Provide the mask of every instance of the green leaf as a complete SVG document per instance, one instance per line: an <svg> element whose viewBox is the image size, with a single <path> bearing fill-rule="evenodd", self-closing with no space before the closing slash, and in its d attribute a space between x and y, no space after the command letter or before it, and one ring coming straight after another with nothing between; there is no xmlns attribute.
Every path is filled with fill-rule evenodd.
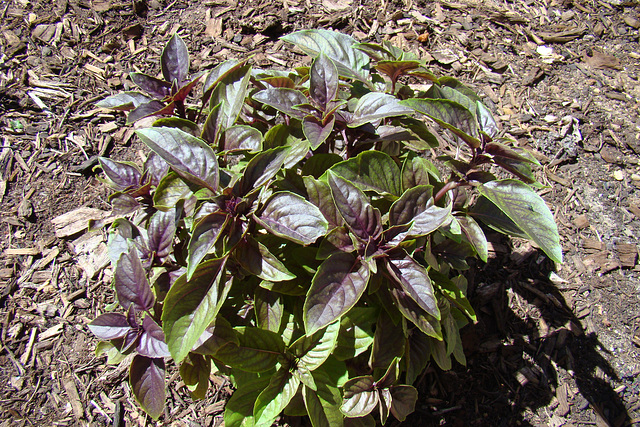
<svg viewBox="0 0 640 427"><path fill-rule="evenodd" d="M391 395L391 406L390 410L394 417L399 421L404 421L408 415L414 412L416 403L418 398L418 393L416 389L409 385L399 385L393 387L390 389Z"/></svg>
<svg viewBox="0 0 640 427"><path fill-rule="evenodd" d="M255 402L254 409L255 426L271 426L274 421L290 402L296 393L300 384L300 380L291 374L288 370L281 368L271 379L268 386L259 394Z"/></svg>
<svg viewBox="0 0 640 427"><path fill-rule="evenodd" d="M229 343L221 347L217 352L214 357L229 366L250 372L265 372L271 369L276 365L278 358L284 351L284 344L282 338L279 334L266 330L254 327L239 327L235 329L237 334L239 344Z"/></svg>
<svg viewBox="0 0 640 427"><path fill-rule="evenodd" d="M340 330L338 336L337 344L333 354L338 360L345 360L354 358L369 349L374 340L373 326L376 322L379 310L377 307L354 307L343 316L340 322Z"/></svg>
<svg viewBox="0 0 640 427"><path fill-rule="evenodd" d="M400 101L400 104L412 108L421 113L426 115L444 128L449 130L468 144L472 148L478 148L480 145L478 126L474 114L462 105L450 100L442 99L409 99Z"/></svg>
<svg viewBox="0 0 640 427"><path fill-rule="evenodd" d="M147 128L136 130L137 134L143 142L159 155L181 176L187 180L206 187L215 193L218 187L219 179L218 163L215 153L204 141L178 129L174 128L159 127L157 128Z"/></svg>
<svg viewBox="0 0 640 427"><path fill-rule="evenodd" d="M418 327L423 333L441 339L442 335L440 321L433 316L429 314L424 310L412 299L410 295L403 290L399 285L391 287L389 290L390 298L402 315L404 317Z"/></svg>
<svg viewBox="0 0 640 427"><path fill-rule="evenodd" d="M154 208L165 211L170 209L174 209L180 200L189 200L193 195L193 193L189 187L180 176L173 172L169 172L160 182L157 187L153 197Z"/></svg>
<svg viewBox="0 0 640 427"><path fill-rule="evenodd" d="M257 287L254 296L254 309L257 323L259 328L275 332L279 332L284 314L284 307L281 296L277 293L273 292L261 287Z"/></svg>
<svg viewBox="0 0 640 427"><path fill-rule="evenodd" d="M488 243L485 234L475 220L470 215L456 216L463 232L471 244L482 261L487 262L488 260Z"/></svg>
<svg viewBox="0 0 640 427"><path fill-rule="evenodd" d="M274 177L281 169L288 155L289 148L285 147L278 147L262 151L251 159L245 168L242 178L235 186L234 191L237 196L243 196L266 183Z"/></svg>
<svg viewBox="0 0 640 427"><path fill-rule="evenodd" d="M349 127L354 128L365 124L374 122L383 118L399 116L412 114L414 110L405 106L401 105L396 97L392 95L379 92L369 92L360 98L355 107L352 120L348 124Z"/></svg>
<svg viewBox="0 0 640 427"><path fill-rule="evenodd" d="M332 59L340 75L344 77L362 81L366 84L371 85L368 81L368 67L370 60L368 56L362 52L357 50L352 47L356 42L352 37L338 32L320 29L313 29L311 30L303 30L281 37L281 39L295 45L307 54L314 57L321 53Z"/></svg>
<svg viewBox="0 0 640 427"><path fill-rule="evenodd" d="M224 420L225 427L245 427L254 426L253 407L258 396L269 384L270 376L266 375L255 379L245 384L239 385L237 389L225 405Z"/></svg>
<svg viewBox="0 0 640 427"><path fill-rule="evenodd" d="M328 357L332 354L336 344L340 327L340 322L336 321L310 335L305 335L296 340L288 349L302 362L309 371L313 371L322 365Z"/></svg>
<svg viewBox="0 0 640 427"><path fill-rule="evenodd" d="M231 343L237 346L239 342L238 336L229 322L223 317L218 316L215 320L214 324L208 327L200 337L194 346L195 350L192 351L198 354L210 356L215 355L219 349L228 344Z"/></svg>
<svg viewBox="0 0 640 427"><path fill-rule="evenodd" d="M527 185L519 181L509 179L498 181L493 181L479 186L478 190L504 213L533 241L554 261L560 263L562 262L562 251L557 226L554 220L553 215L542 198Z"/></svg>
<svg viewBox="0 0 640 427"><path fill-rule="evenodd" d="M376 323L376 327L369 364L372 369L382 368L386 369L392 364L398 362L394 362L397 357L401 357L404 352L405 338L401 322L396 326L385 310L381 310Z"/></svg>
<svg viewBox="0 0 640 427"><path fill-rule="evenodd" d="M440 314L429 275L424 267L415 261L412 257L405 253L403 256L396 258L389 258L387 265L387 269L391 275L408 295L425 311L437 319L440 319Z"/></svg>
<svg viewBox="0 0 640 427"><path fill-rule="evenodd" d="M237 260L248 272L266 281L275 282L285 281L295 279L296 275L290 272L282 262L274 255L270 252L266 246L247 235L245 240L238 245L234 253Z"/></svg>
<svg viewBox="0 0 640 427"><path fill-rule="evenodd" d="M382 195L388 194L398 196L402 195L400 169L393 159L385 153L377 151L366 151L353 158L339 163L331 167L330 171L351 182L364 191L373 191Z"/></svg>
<svg viewBox="0 0 640 427"><path fill-rule="evenodd" d="M196 399L204 399L209 386L209 376L211 373L211 363L210 359L194 353L190 353L188 358L184 360L179 369L181 377L188 388L192 397Z"/></svg>
<svg viewBox="0 0 640 427"><path fill-rule="evenodd" d="M353 233L359 238L366 242L371 238L377 237L382 231L382 223L380 211L372 206L364 192L357 187L351 182L337 175L330 170L328 172L328 181L335 206L346 224Z"/></svg>
<svg viewBox="0 0 640 427"><path fill-rule="evenodd" d="M429 274L434 284L446 298L474 322L478 321L477 320L475 313L471 305L460 286L447 276L431 268L429 270Z"/></svg>
<svg viewBox="0 0 640 427"><path fill-rule="evenodd" d="M244 125L234 125L225 130L224 137L224 150L229 152L246 150L250 152L257 152L261 150L262 146L262 135L259 130L253 127Z"/></svg>
<svg viewBox="0 0 640 427"><path fill-rule="evenodd" d="M429 361L431 356L428 336L419 330L413 329L410 333L407 342L407 347L404 359L406 363L406 377L405 381L410 384L414 383L418 377L422 374Z"/></svg>
<svg viewBox="0 0 640 427"><path fill-rule="evenodd" d="M325 235L328 229L328 223L318 208L300 196L289 192L280 192L275 194L267 201L262 213L258 217L254 217L258 223L273 234L303 245L308 245L314 242L321 236Z"/></svg>
<svg viewBox="0 0 640 427"><path fill-rule="evenodd" d="M333 322L353 307L365 291L369 278L369 268L350 253L338 253L329 257L322 263L314 276L304 304L303 314L306 334L310 335Z"/></svg>
<svg viewBox="0 0 640 427"><path fill-rule="evenodd" d="M223 278L226 258L209 260L199 265L189 281L184 274L173 285L165 297L162 315L163 329L168 347L174 360L178 363L184 359L205 330L215 318L221 305L219 285Z"/></svg>
<svg viewBox="0 0 640 427"><path fill-rule="evenodd" d="M373 377L369 376L362 376L353 378L345 383L343 390L343 402L340 409L344 415L350 418L361 417L369 414L378 404L379 398Z"/></svg>
<svg viewBox="0 0 640 427"><path fill-rule="evenodd" d="M311 99L319 105L322 111L326 111L328 103L334 100L338 91L339 78L337 69L332 60L321 52L313 61L310 71L310 85L309 92Z"/></svg>
<svg viewBox="0 0 640 427"><path fill-rule="evenodd" d="M158 119L153 122L152 127L167 127L176 128L181 130L194 136L198 136L201 134L199 126L195 123L189 120L178 117L164 117Z"/></svg>
<svg viewBox="0 0 640 427"><path fill-rule="evenodd" d="M187 280L190 279L200 263L216 243L230 220L230 216L223 212L215 212L202 217L195 225L188 245L187 268Z"/></svg>
<svg viewBox="0 0 640 427"><path fill-rule="evenodd" d="M246 96L248 95L248 89L251 73L251 65L245 65L225 74L220 80L213 90L210 100L210 105L215 106L221 103L222 104L219 111L220 117L217 121L221 124L223 131L234 125L244 104Z"/></svg>
<svg viewBox="0 0 640 427"><path fill-rule="evenodd" d="M336 154L332 153L316 153L310 158L306 161L302 169L302 176L311 176L316 179L320 178L331 166L342 161L342 157Z"/></svg>
<svg viewBox="0 0 640 427"><path fill-rule="evenodd" d="M303 387L303 396L306 408L313 427L327 427L342 426L344 417L340 409L342 401L342 396L338 387L342 385L344 376L348 376L346 366L342 363L334 363L335 359L330 359L324 365L312 373L317 390L313 391L307 387Z"/></svg>
<svg viewBox="0 0 640 427"><path fill-rule="evenodd" d="M103 354L107 354L107 365L116 365L123 361L127 356L123 355L113 343L109 341L100 341L96 346L95 352L95 356L99 357Z"/></svg>

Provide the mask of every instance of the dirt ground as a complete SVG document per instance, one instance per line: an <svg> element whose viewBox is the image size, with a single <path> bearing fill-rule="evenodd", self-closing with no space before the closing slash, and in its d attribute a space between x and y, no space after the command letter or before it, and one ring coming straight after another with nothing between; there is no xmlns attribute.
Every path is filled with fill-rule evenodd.
<svg viewBox="0 0 640 427"><path fill-rule="evenodd" d="M192 55L191 72L205 70L228 58L251 58L256 66L292 66L303 58L278 41L279 36L304 28L334 28L364 41L390 40L429 59L434 73L453 75L479 92L499 120L504 134L532 151L543 164L537 175L548 187L541 192L556 215L566 262L556 267L527 242L493 236L490 263L478 265L469 278L472 301L481 321L463 331L468 364L445 373L432 366L419 381L420 399L407 425L502 426L520 425L613 426L640 425L640 324L638 244L640 233L640 7L636 1L612 0L417 1L353 0L212 0L189 2L182 0L6 0L0 4L0 418L1 426L154 425L135 405L127 384L126 365L107 366L94 352L97 343L85 325L113 301L101 232L83 233L87 220L109 216L108 192L93 171L98 154L138 160L145 153L120 115L94 108L96 100L131 87L129 71L158 72L161 48L176 30L186 41ZM158 425L219 426L230 389L224 378L214 377L206 400L192 403L176 372L168 389L168 408ZM82 207L71 218L59 216Z"/></svg>

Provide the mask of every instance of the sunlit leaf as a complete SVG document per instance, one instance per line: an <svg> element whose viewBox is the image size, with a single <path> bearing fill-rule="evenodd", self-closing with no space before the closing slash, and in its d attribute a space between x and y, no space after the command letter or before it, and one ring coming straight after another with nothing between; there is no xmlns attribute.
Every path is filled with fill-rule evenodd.
<svg viewBox="0 0 640 427"><path fill-rule="evenodd" d="M89 330L100 340L109 340L123 337L128 333L131 328L126 316L116 313L106 313L99 316L89 323L88 326Z"/></svg>
<svg viewBox="0 0 640 427"><path fill-rule="evenodd" d="M185 119L178 117L165 117L157 119L153 122L152 127L168 127L177 128L196 137L200 136L200 127L195 123L190 120Z"/></svg>
<svg viewBox="0 0 640 427"><path fill-rule="evenodd" d="M215 212L202 217L195 225L188 245L187 266L187 279L190 279L200 263L217 242L226 226L229 222L230 218L226 213L220 212Z"/></svg>
<svg viewBox="0 0 640 427"><path fill-rule="evenodd" d="M285 147L277 147L271 149L265 150L253 157L246 166L243 176L236 186L237 190L234 192L239 196L243 196L262 185L271 179L279 172L285 161L288 154L289 148Z"/></svg>
<svg viewBox="0 0 640 427"><path fill-rule="evenodd" d="M318 208L328 222L329 228L333 228L339 226L343 223L343 220L336 208L331 195L331 188L325 183L308 176L303 177L309 198L309 201L318 207Z"/></svg>
<svg viewBox="0 0 640 427"><path fill-rule="evenodd" d="M476 148L480 146L478 127L474 114L470 112L467 108L453 101L442 99L409 99L400 101L400 104L414 109L428 116L441 126L449 130L468 144L471 148Z"/></svg>
<svg viewBox="0 0 640 427"><path fill-rule="evenodd" d="M211 107L221 104L218 117L217 122L221 124L223 131L234 125L241 111L248 93L248 89L251 73L251 65L245 65L225 74L214 88L211 94L210 103Z"/></svg>
<svg viewBox="0 0 640 427"><path fill-rule="evenodd" d="M141 89L157 98L162 99L170 93L171 83L167 81L161 80L151 76L141 73L135 72L129 73L129 75L133 82Z"/></svg>
<svg viewBox="0 0 640 427"><path fill-rule="evenodd" d="M282 368L272 376L268 386L259 394L255 402L254 411L255 424L258 426L270 426L277 417L289 403L296 393L300 384L300 380L291 374L288 370Z"/></svg>
<svg viewBox="0 0 640 427"><path fill-rule="evenodd" d="M253 410L255 402L258 396L269 384L271 376L266 376L256 378L248 383L240 385L227 402L225 406L224 419L224 423L225 427L231 427L254 426Z"/></svg>
<svg viewBox="0 0 640 427"><path fill-rule="evenodd" d="M142 174L136 165L130 162L126 162L114 161L103 157L99 157L100 167L112 183L120 190L124 190L130 188L141 186L141 180Z"/></svg>
<svg viewBox="0 0 640 427"><path fill-rule="evenodd" d="M169 173L160 181L154 194L153 201L155 209L164 210L174 209L180 200L187 200L193 196L193 193L189 187L180 176L175 173Z"/></svg>
<svg viewBox="0 0 640 427"><path fill-rule="evenodd" d="M353 378L346 382L343 388L343 402L341 406L341 410L346 417L361 417L370 413L378 404L378 394L375 388L375 383L372 376L362 376Z"/></svg>
<svg viewBox="0 0 640 427"><path fill-rule="evenodd" d="M440 314L429 275L424 267L407 254L402 257L396 258L390 258L387 264L388 270L391 275L401 286L404 291L424 310L431 315L438 319L440 318Z"/></svg>
<svg viewBox="0 0 640 427"><path fill-rule="evenodd" d="M289 192L280 192L273 195L267 202L263 211L256 219L257 222L273 234L303 245L308 245L314 242L321 236L326 234L328 227L328 223L318 208L300 196Z"/></svg>
<svg viewBox="0 0 640 427"><path fill-rule="evenodd" d="M330 120L325 124L319 119L311 115L304 117L302 124L305 137L309 140L311 149L314 150L324 143L330 135L334 128L335 122L335 116L332 116Z"/></svg>
<svg viewBox="0 0 640 427"><path fill-rule="evenodd" d="M405 224L409 224L417 216L426 210L428 207L433 205L433 186L429 185L417 185L405 191L400 198L391 205L389 212L389 221L390 225Z"/></svg>
<svg viewBox="0 0 640 427"><path fill-rule="evenodd" d="M221 347L215 354L215 358L230 366L250 372L265 372L272 368L276 365L278 358L284 351L284 343L281 336L277 333L254 327L239 327L235 329L238 340L238 345L230 343Z"/></svg>
<svg viewBox="0 0 640 427"><path fill-rule="evenodd" d="M163 328L168 346L174 360L178 363L182 361L215 317L220 307L220 294L219 285L224 275L224 268L226 259L212 259L199 265L189 281L185 275L180 277L170 289L164 301L162 316Z"/></svg>
<svg viewBox="0 0 640 427"><path fill-rule="evenodd" d="M551 212L542 198L527 185L519 181L507 179L509 180L494 181L480 185L478 189L480 193L492 202L532 240L553 260L558 263L562 262L562 251L559 241L558 229Z"/></svg>
<svg viewBox="0 0 640 427"><path fill-rule="evenodd" d="M224 151L233 151L246 150L250 152L255 152L260 150L262 145L262 135L259 130L249 126L240 125L236 125L227 129L224 134Z"/></svg>
<svg viewBox="0 0 640 427"><path fill-rule="evenodd" d="M377 237L382 230L381 214L379 210L371 205L368 198L363 191L347 180L337 175L332 170L328 170L328 181L333 199L337 209L346 224L353 232L358 237L366 241L371 237Z"/></svg>
<svg viewBox="0 0 640 427"><path fill-rule="evenodd" d="M168 357L171 355L165 342L164 334L161 327L155 322L151 316L146 315L143 321L142 326L143 331L140 337L138 345L136 349L137 353L143 356L154 358L159 358Z"/></svg>
<svg viewBox="0 0 640 427"><path fill-rule="evenodd" d="M304 118L307 114L292 107L302 104L308 103L308 99L303 93L298 90L286 88L268 88L251 95L254 100L269 106L289 116L300 119Z"/></svg>
<svg viewBox="0 0 640 427"><path fill-rule="evenodd" d="M145 311L150 310L153 306L155 299L147 278L147 274L143 267L137 252L134 248L130 248L127 252L123 253L117 263L114 274L114 280L117 297L120 304L123 308L128 309L131 304L137 311Z"/></svg>
<svg viewBox="0 0 640 427"><path fill-rule="evenodd" d="M281 39L295 45L309 55L316 57L320 52L332 59L340 75L351 79L360 80L369 84L367 78L369 74L367 68L370 61L368 56L362 52L357 50L352 47L356 42L352 37L338 32L320 29L314 29L312 30L302 30L282 37Z"/></svg>
<svg viewBox="0 0 640 427"><path fill-rule="evenodd" d="M399 77L405 74L409 71L417 68L421 65L419 61L402 61L386 60L382 60L376 64L375 68L389 77L392 81L396 81Z"/></svg>
<svg viewBox="0 0 640 427"><path fill-rule="evenodd" d="M218 163L215 153L204 141L178 129L174 128L159 127L140 129L136 131L141 140L160 156L181 176L187 180L203 186L214 192L217 191L219 179Z"/></svg>
<svg viewBox="0 0 640 427"><path fill-rule="evenodd" d="M339 163L332 166L330 170L336 174L349 181L364 191L374 191L380 194L390 194L396 196L402 195L401 186L401 178L400 169L392 158L386 154L378 151L366 151L353 158Z"/></svg>
<svg viewBox="0 0 640 427"><path fill-rule="evenodd" d="M159 358L152 358L136 355L134 357L129 370L129 381L133 395L144 411L156 420L163 414L165 405L165 367L163 359Z"/></svg>
<svg viewBox="0 0 640 427"><path fill-rule="evenodd" d="M369 92L358 100L355 108L353 117L347 126L352 127L357 127L367 123L371 123L384 118L405 115L413 113L413 109L402 105L395 96L388 94L377 92Z"/></svg>
<svg viewBox="0 0 640 427"><path fill-rule="evenodd" d="M378 308L374 307L354 307L341 318L340 327L337 344L333 354L338 360L345 360L353 358L366 351L372 345L374 338L373 326L378 316Z"/></svg>
<svg viewBox="0 0 640 427"><path fill-rule="evenodd" d="M457 217L463 231L469 242L473 247L482 261L487 262L488 258L488 244L487 239L483 231L477 223L471 216L466 215Z"/></svg>
<svg viewBox="0 0 640 427"><path fill-rule="evenodd" d="M304 322L307 335L311 334L335 321L352 308L364 293L369 279L369 268L352 255L347 253L338 253L331 256L323 262L314 277L304 304Z"/></svg>
<svg viewBox="0 0 640 427"><path fill-rule="evenodd" d="M172 252L173 248L174 238L176 230L176 223L175 210L169 210L165 212L159 210L150 218L148 229L148 238L149 250L155 253L158 258L165 258Z"/></svg>
<svg viewBox="0 0 640 427"><path fill-rule="evenodd" d="M323 364L328 357L332 354L336 344L340 327L340 322L336 321L310 335L306 335L301 337L292 344L289 349L305 366L309 371L313 371Z"/></svg>
<svg viewBox="0 0 640 427"><path fill-rule="evenodd" d="M257 287L255 292L254 299L254 309L256 317L256 321L259 327L274 332L279 332L284 313L284 307L282 298L278 293L269 291L261 287Z"/></svg>
<svg viewBox="0 0 640 427"><path fill-rule="evenodd" d="M178 81L178 84L185 80L189 70L189 57L187 47L183 40L176 34L174 34L169 41L163 50L161 57L161 66L164 79L169 82L173 82L174 79Z"/></svg>
<svg viewBox="0 0 640 427"><path fill-rule="evenodd" d="M310 85L309 92L311 99L317 103L323 111L326 111L327 104L336 97L338 90L339 77L337 69L332 60L321 51L319 55L313 61L310 71Z"/></svg>
<svg viewBox="0 0 640 427"><path fill-rule="evenodd" d="M122 111L130 111L142 104L150 102L151 98L141 93L132 91L126 91L108 97L96 103L96 107Z"/></svg>

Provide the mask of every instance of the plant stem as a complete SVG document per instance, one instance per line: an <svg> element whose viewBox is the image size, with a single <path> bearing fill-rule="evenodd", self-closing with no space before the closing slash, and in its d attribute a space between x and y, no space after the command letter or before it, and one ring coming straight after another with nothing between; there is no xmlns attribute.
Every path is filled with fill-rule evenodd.
<svg viewBox="0 0 640 427"><path fill-rule="evenodd" d="M434 202L437 202L449 191L456 188L461 185L461 183L457 181L451 181L446 183L444 187L438 191L438 192L434 197Z"/></svg>

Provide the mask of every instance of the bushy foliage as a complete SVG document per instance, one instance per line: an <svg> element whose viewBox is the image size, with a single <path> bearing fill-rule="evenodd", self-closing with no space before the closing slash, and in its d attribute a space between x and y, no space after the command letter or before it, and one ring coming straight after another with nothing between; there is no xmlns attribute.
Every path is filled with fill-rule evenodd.
<svg viewBox="0 0 640 427"><path fill-rule="evenodd" d="M477 95L454 78L433 76L419 59L388 44L358 44L349 36L327 30L306 30L282 38L314 58L311 66L285 71L256 69L246 61L226 60L205 75L190 77L186 44L174 35L162 53L163 80L134 72L131 79L145 92L124 92L101 101L99 106L128 111L128 122L159 115L152 126L135 131L152 152L143 166L101 158L101 167L114 191L110 203L122 217L110 226L108 246L114 273L113 284L120 308L95 318L88 327L102 341L97 349L115 363L131 353L130 386L142 408L156 420L164 411L166 358L174 362L194 398L204 398L212 369L228 374L236 390L224 409L225 426L270 425L282 414L308 416L313 426L374 425L374 416L384 424L390 413L400 421L413 411L418 396L413 384L431 360L444 369L451 368L451 358L465 364L459 329L477 318L467 299L464 273L473 257L487 262L488 246L482 226L531 239L555 261L562 260L558 234L551 212L530 185L537 186L530 167L538 163L530 154L496 138L499 127ZM429 159L440 141L434 129L458 142L457 153L441 153L439 169ZM198 81L204 82L200 106L185 102ZM410 81L431 83L427 91L413 90ZM497 179L496 166L512 174L516 179Z"/></svg>

